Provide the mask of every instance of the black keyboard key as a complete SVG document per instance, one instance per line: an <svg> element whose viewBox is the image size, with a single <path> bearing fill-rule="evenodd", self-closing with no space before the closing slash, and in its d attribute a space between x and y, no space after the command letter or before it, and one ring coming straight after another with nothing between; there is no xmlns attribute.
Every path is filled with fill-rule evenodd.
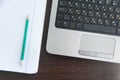
<svg viewBox="0 0 120 80"><path fill-rule="evenodd" d="M75 7L79 8L81 4L77 2L75 2L74 6L75 4Z"/></svg>
<svg viewBox="0 0 120 80"><path fill-rule="evenodd" d="M99 0L99 2L98 3L103 5L104 3L105 5L105 0Z"/></svg>
<svg viewBox="0 0 120 80"><path fill-rule="evenodd" d="M63 27L68 28L69 26L69 22L68 21L64 21L63 23Z"/></svg>
<svg viewBox="0 0 120 80"><path fill-rule="evenodd" d="M96 3L94 4L98 3L98 0L92 0L92 3Z"/></svg>
<svg viewBox="0 0 120 80"><path fill-rule="evenodd" d="M101 16L101 12L95 12L95 17L100 18Z"/></svg>
<svg viewBox="0 0 120 80"><path fill-rule="evenodd" d="M114 19L115 18L115 14L114 13L110 13L109 15L109 19Z"/></svg>
<svg viewBox="0 0 120 80"><path fill-rule="evenodd" d="M118 23L118 27L120 28L120 20Z"/></svg>
<svg viewBox="0 0 120 80"><path fill-rule="evenodd" d="M99 25L103 25L104 24L104 20L102 19L98 19L97 22Z"/></svg>
<svg viewBox="0 0 120 80"><path fill-rule="evenodd" d="M85 9L86 7L87 9L87 4L82 3L81 6L81 8Z"/></svg>
<svg viewBox="0 0 120 80"><path fill-rule="evenodd" d="M58 12L61 12L66 13L67 12L67 8L65 7L59 7Z"/></svg>
<svg viewBox="0 0 120 80"><path fill-rule="evenodd" d="M57 15L57 19L63 19L64 18L64 14L60 13Z"/></svg>
<svg viewBox="0 0 120 80"><path fill-rule="evenodd" d="M120 35L120 28L117 30L117 34Z"/></svg>
<svg viewBox="0 0 120 80"><path fill-rule="evenodd" d="M114 34L116 33L116 28L113 27L103 26L96 25L84 24L83 29L85 30L97 32L103 33Z"/></svg>
<svg viewBox="0 0 120 80"><path fill-rule="evenodd" d="M111 26L112 26L116 27L118 22L114 20L111 22Z"/></svg>
<svg viewBox="0 0 120 80"><path fill-rule="evenodd" d="M106 5L111 5L112 4L112 0L106 0L106 4L105 2Z"/></svg>
<svg viewBox="0 0 120 80"><path fill-rule="evenodd" d="M82 2L86 1L84 0L78 0L76 1Z"/></svg>
<svg viewBox="0 0 120 80"><path fill-rule="evenodd" d="M106 20L104 21L105 23L104 22L105 26L110 26L111 25L111 21L110 20Z"/></svg>
<svg viewBox="0 0 120 80"><path fill-rule="evenodd" d="M117 14L116 16L116 20L120 20L120 14Z"/></svg>
<svg viewBox="0 0 120 80"><path fill-rule="evenodd" d="M114 6L118 6L119 4L119 0L113 0L112 5Z"/></svg>
<svg viewBox="0 0 120 80"><path fill-rule="evenodd" d="M68 4L69 7L73 7L75 3L71 1L69 1Z"/></svg>
<svg viewBox="0 0 120 80"><path fill-rule="evenodd" d="M120 8L118 6L116 9L115 7L115 12L118 13L120 13Z"/></svg>
<svg viewBox="0 0 120 80"><path fill-rule="evenodd" d="M55 25L58 27L63 27L63 21L61 20L57 20Z"/></svg>
<svg viewBox="0 0 120 80"><path fill-rule="evenodd" d="M70 22L70 28L75 29L76 25L76 23L74 22Z"/></svg>
<svg viewBox="0 0 120 80"><path fill-rule="evenodd" d="M83 10L82 13L83 16L86 16L88 12L86 11L88 10Z"/></svg>
<svg viewBox="0 0 120 80"><path fill-rule="evenodd" d="M94 6L96 5L92 4L88 4L88 9L94 9Z"/></svg>
<svg viewBox="0 0 120 80"><path fill-rule="evenodd" d="M69 8L68 11L69 14L74 14L74 9L73 8Z"/></svg>
<svg viewBox="0 0 120 80"><path fill-rule="evenodd" d="M76 9L75 12L75 14L80 15L81 13L80 9Z"/></svg>
<svg viewBox="0 0 120 80"><path fill-rule="evenodd" d="M77 17L73 15L72 15L70 19L72 21L76 21L77 19Z"/></svg>
<svg viewBox="0 0 120 80"><path fill-rule="evenodd" d="M68 2L67 1L61 0L59 3L60 6L67 6Z"/></svg>
<svg viewBox="0 0 120 80"><path fill-rule="evenodd" d="M108 7L108 12L114 12L114 7Z"/></svg>
<svg viewBox="0 0 120 80"><path fill-rule="evenodd" d="M106 6L102 6L101 9L103 11L107 11L108 7Z"/></svg>
<svg viewBox="0 0 120 80"><path fill-rule="evenodd" d="M81 30L82 28L82 23L77 23L76 25L76 29Z"/></svg>
<svg viewBox="0 0 120 80"><path fill-rule="evenodd" d="M108 17L108 13L102 13L102 18L107 19Z"/></svg>
<svg viewBox="0 0 120 80"><path fill-rule="evenodd" d="M70 15L66 14L64 16L64 20L70 20Z"/></svg>
<svg viewBox="0 0 120 80"><path fill-rule="evenodd" d="M84 17L82 16L78 16L77 21L79 22L83 22L84 21Z"/></svg>
<svg viewBox="0 0 120 80"><path fill-rule="evenodd" d="M91 3L92 0L84 0L86 1L84 2Z"/></svg>
<svg viewBox="0 0 120 80"><path fill-rule="evenodd" d="M84 23L90 23L90 21L91 21L89 17L85 17L84 19Z"/></svg>
<svg viewBox="0 0 120 80"><path fill-rule="evenodd" d="M93 17L94 15L94 11L89 11L88 14L88 16Z"/></svg>
<svg viewBox="0 0 120 80"><path fill-rule="evenodd" d="M91 18L91 23L93 24L97 24L97 19L95 18Z"/></svg>
<svg viewBox="0 0 120 80"><path fill-rule="evenodd" d="M95 5L95 8L94 9L99 11L100 10L102 6L100 5Z"/></svg>

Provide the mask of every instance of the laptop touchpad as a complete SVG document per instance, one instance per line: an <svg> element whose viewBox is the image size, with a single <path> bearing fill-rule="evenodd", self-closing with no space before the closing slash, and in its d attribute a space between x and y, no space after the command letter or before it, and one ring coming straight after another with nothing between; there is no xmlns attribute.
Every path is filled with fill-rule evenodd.
<svg viewBox="0 0 120 80"><path fill-rule="evenodd" d="M114 54L115 46L115 41L116 43L115 39L111 38L100 37L98 36L82 35L80 42L80 44L79 51L78 51L80 55L89 56L95 57L106 58L113 58Z"/></svg>

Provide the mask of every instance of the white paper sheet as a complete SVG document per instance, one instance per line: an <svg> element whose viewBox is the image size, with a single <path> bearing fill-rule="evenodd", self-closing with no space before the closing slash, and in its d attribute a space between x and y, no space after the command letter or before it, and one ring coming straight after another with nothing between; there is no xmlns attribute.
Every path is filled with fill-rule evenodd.
<svg viewBox="0 0 120 80"><path fill-rule="evenodd" d="M36 3L36 0L0 0L0 70L2 70L17 71L24 72L26 70L27 58L29 54L29 48L31 36L32 28L33 27L32 25L34 16L34 12ZM29 24L29 28L28 31L26 47L25 56L24 64L21 67L20 64L20 59L22 46L24 31L25 27L25 24L26 16L29 15L29 20L30 20Z"/></svg>

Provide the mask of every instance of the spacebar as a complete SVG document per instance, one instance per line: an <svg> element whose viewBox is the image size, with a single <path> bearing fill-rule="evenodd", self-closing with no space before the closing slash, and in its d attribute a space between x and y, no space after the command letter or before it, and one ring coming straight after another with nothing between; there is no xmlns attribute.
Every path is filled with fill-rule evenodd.
<svg viewBox="0 0 120 80"><path fill-rule="evenodd" d="M116 34L116 28L108 26L97 25L85 24L83 26L84 31L85 30L92 31L104 33L112 34Z"/></svg>

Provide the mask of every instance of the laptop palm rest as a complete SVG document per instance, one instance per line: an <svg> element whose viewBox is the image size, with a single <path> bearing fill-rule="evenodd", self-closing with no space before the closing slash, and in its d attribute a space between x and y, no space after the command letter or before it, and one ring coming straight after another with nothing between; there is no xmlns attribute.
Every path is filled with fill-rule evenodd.
<svg viewBox="0 0 120 80"><path fill-rule="evenodd" d="M80 44L79 51L78 51L80 55L87 56L95 57L104 58L113 58L114 54L115 46L115 41L116 43L115 39L111 38L108 38L96 36L86 35L82 35L80 42Z"/></svg>

